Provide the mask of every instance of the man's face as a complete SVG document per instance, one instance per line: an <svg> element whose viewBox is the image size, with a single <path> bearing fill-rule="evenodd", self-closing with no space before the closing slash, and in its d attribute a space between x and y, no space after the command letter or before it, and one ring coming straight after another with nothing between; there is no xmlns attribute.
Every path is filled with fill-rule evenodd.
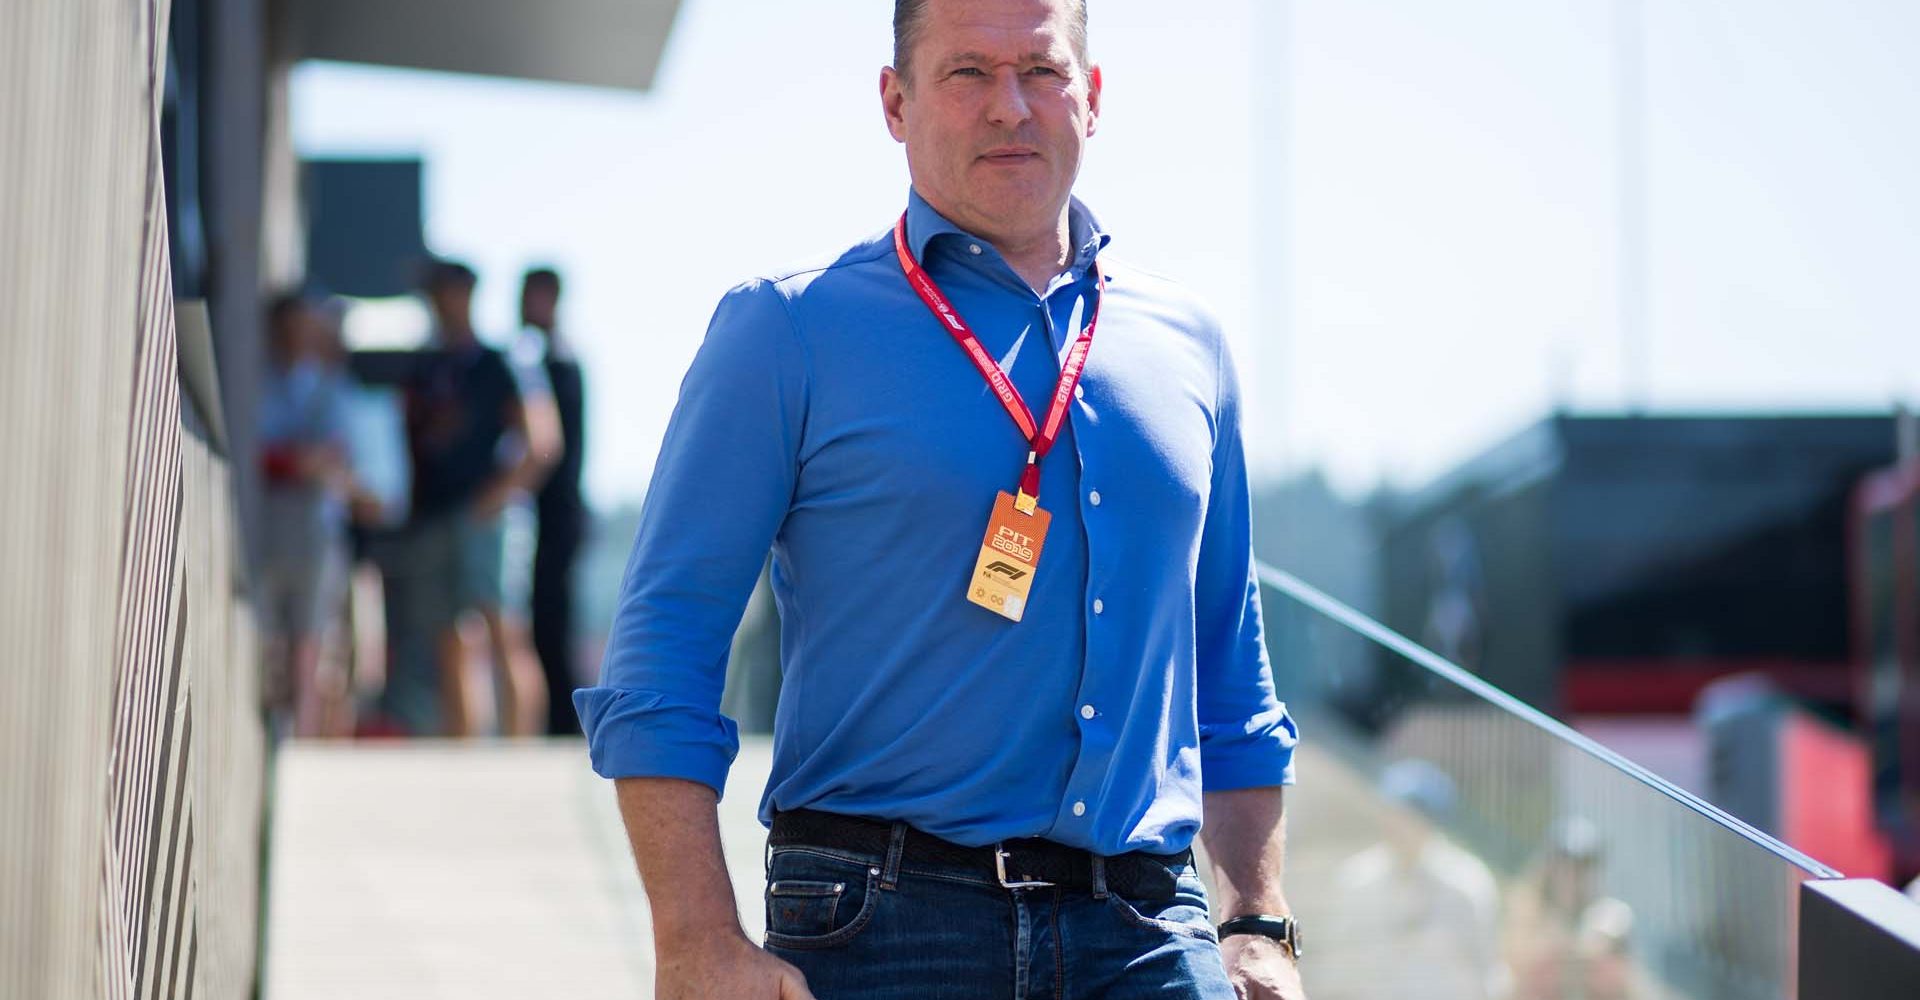
<svg viewBox="0 0 1920 1000"><path fill-rule="evenodd" d="M933 206L962 227L990 236L1021 238L1056 226L1070 195L1086 141L1095 131L1101 87L1099 68L1083 65L1070 40L1065 5L1057 0L931 0L921 34L908 58L910 80L890 67L882 72L883 104L891 134L905 145L914 186Z"/></svg>
<svg viewBox="0 0 1920 1000"><path fill-rule="evenodd" d="M316 339L314 330L317 326L312 309L303 304L290 309L279 318L272 327L270 345L275 360L281 364L290 366L312 355Z"/></svg>
<svg viewBox="0 0 1920 1000"><path fill-rule="evenodd" d="M542 285L530 284L523 287L521 306L523 324L533 326L543 330L551 330L554 326L557 307L557 294L550 288Z"/></svg>
<svg viewBox="0 0 1920 1000"><path fill-rule="evenodd" d="M442 282L431 289L429 297L440 328L444 333L465 334L470 328L470 311L472 291L470 287L458 282Z"/></svg>

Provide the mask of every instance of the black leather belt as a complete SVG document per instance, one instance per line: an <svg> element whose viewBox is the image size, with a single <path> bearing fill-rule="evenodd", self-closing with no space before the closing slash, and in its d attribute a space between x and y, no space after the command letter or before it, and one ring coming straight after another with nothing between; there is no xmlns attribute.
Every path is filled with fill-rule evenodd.
<svg viewBox="0 0 1920 1000"><path fill-rule="evenodd" d="M931 864L969 869L1010 889L1051 886L1090 892L1093 885L1093 853L1041 838L1021 838L981 847L966 847L908 826L903 844L902 865ZM883 859L890 851L893 826L891 822L803 809L776 813L769 838L771 847L819 846ZM1138 851L1104 858L1107 890L1138 899L1167 899L1175 893L1176 868L1192 863L1194 853L1190 849L1174 854L1155 854Z"/></svg>

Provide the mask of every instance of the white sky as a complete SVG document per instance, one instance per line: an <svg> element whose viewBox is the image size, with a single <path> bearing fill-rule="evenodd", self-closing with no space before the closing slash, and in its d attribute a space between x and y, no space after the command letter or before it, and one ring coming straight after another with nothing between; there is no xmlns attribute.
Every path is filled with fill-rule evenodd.
<svg viewBox="0 0 1920 1000"><path fill-rule="evenodd" d="M1160 0L1093 0L1092 50L1107 72L1106 112L1077 189L1116 236L1111 252L1182 279L1212 301L1232 332L1248 391L1255 463L1269 475L1317 464L1346 489L1421 481L1545 413L1555 404L1612 409L1639 395L1657 409L1876 409L1920 398L1920 5L1906 0L1706 0L1648 5L1646 28L1647 384L1630 393L1621 350L1615 0L1240 0L1171 6ZM679 382L718 295L742 278L843 246L892 222L906 194L905 164L878 114L877 71L890 57L889 3L877 0L684 0L654 90L644 94L325 64L301 66L293 84L295 140L303 155L418 154L427 160L428 243L477 266L483 327L509 330L521 268L531 261L556 262L569 281L565 318L590 368L589 493L605 504L642 492Z"/></svg>

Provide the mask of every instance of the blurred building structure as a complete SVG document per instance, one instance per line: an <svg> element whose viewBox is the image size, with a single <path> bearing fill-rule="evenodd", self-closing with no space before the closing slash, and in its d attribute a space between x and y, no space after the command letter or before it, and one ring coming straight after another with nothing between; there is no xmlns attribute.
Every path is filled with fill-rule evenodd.
<svg viewBox="0 0 1920 1000"><path fill-rule="evenodd" d="M1911 639L1911 603L1912 547L1894 543L1911 529L1911 508L1889 499L1880 522L1864 521L1858 504L1868 483L1896 481L1897 419L1879 416L1560 416L1548 419L1475 457L1420 491L1379 502L1385 622L1531 704L1597 733L1631 757L1672 763L1662 774L1694 774L1698 790L1759 826L1855 871L1888 879L1920 872L1920 844L1910 833L1920 784L1913 760L1915 693ZM1744 708L1693 717L1705 693L1737 676L1760 680L1767 695L1741 699ZM1878 673L1870 675L1863 627L1872 607L1884 621ZM1377 703L1380 691L1352 691L1355 706ZM1866 719L1881 719L1871 741ZM1882 535L1883 547L1860 550Z"/></svg>
<svg viewBox="0 0 1920 1000"><path fill-rule="evenodd" d="M1894 422L1889 416L1618 417L1554 416L1481 454L1416 493L1392 499L1383 523L1387 623L1436 646L1469 641L1468 665L1502 688L1555 713L1686 712L1709 681L1733 673L1760 670L1800 697L1844 710L1852 700L1847 551L1849 501L1861 478L1895 458ZM1442 633L1463 630L1482 633L1478 639L1449 638Z"/></svg>

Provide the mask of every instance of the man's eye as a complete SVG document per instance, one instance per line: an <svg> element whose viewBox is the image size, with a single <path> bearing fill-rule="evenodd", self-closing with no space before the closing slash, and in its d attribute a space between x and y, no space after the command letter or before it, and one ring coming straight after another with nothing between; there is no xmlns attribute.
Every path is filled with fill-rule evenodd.
<svg viewBox="0 0 1920 1000"><path fill-rule="evenodd" d="M1051 75L1056 76L1061 75L1057 69L1045 66L1036 66L1029 70L1029 73L1033 75Z"/></svg>
<svg viewBox="0 0 1920 1000"><path fill-rule="evenodd" d="M962 67L954 70L952 75L959 76L979 76L984 75L981 70L975 67Z"/></svg>

